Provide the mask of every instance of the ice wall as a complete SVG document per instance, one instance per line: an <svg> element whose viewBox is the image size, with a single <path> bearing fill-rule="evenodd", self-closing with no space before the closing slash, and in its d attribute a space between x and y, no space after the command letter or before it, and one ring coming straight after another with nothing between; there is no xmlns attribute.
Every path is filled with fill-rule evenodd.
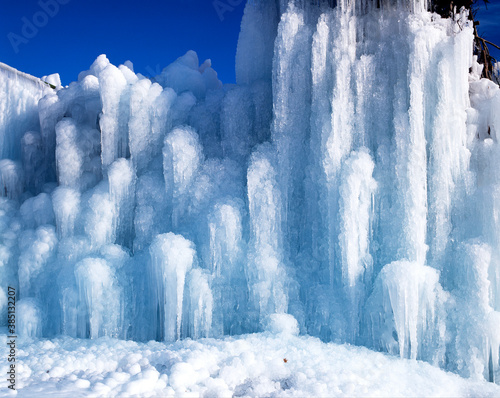
<svg viewBox="0 0 500 398"><path fill-rule="evenodd" d="M131 62L115 67L103 54L70 86L42 93L40 87L17 81L17 72L0 72L0 108L7 109L1 121L0 200L0 311L6 312L5 288L9 284L19 289L21 333L33 337L63 334L78 337L114 336L125 339L170 341L282 329L280 321L324 340L358 344L406 358L421 359L469 377L499 380L500 264L500 180L496 171L500 130L500 90L494 83L480 79L480 66L472 56L472 30L465 11L445 20L426 11L428 4L421 0L349 1L267 1L255 0L246 5L236 58L237 85L222 85L208 60L202 64L191 50L150 80L134 72Z"/></svg>
<svg viewBox="0 0 500 398"><path fill-rule="evenodd" d="M38 105L38 101L42 98L43 94L51 90L47 84L34 77L18 71L0 62L0 92L2 93L0 109L1 116L0 123L0 159L4 159L19 160L21 156L21 140L24 134L31 130L39 130Z"/></svg>

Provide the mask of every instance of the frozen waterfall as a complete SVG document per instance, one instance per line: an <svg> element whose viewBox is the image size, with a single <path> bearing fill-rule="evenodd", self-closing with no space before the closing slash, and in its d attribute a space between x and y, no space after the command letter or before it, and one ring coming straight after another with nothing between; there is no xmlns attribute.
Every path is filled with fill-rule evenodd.
<svg viewBox="0 0 500 398"><path fill-rule="evenodd" d="M260 331L286 313L294 316L293 329L329 341L352 343L411 359L421 359L468 377L500 380L500 170L496 169L500 152L500 87L480 77L480 66L472 54L473 30L464 10L447 20L428 12L425 0L339 0L335 7L328 1L253 0L246 5L236 57L237 85L222 85L208 60L202 63L191 50L150 80L135 72L130 62L114 67L103 54L68 87L51 86L0 64L0 308L0 325L6 325L7 285L18 288L19 334L46 338L61 334L85 338L109 336L140 341L211 337Z"/></svg>

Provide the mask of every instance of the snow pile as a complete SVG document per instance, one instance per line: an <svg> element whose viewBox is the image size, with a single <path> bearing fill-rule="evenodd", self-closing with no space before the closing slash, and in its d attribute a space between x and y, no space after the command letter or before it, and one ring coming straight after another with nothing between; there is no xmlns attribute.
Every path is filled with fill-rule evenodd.
<svg viewBox="0 0 500 398"><path fill-rule="evenodd" d="M420 359L475 379L499 380L500 256L500 179L495 166L500 153L500 89L492 82L479 79L480 67L472 56L472 29L464 12L446 20L426 12L425 0L383 1L381 10L374 1L342 1L337 8L328 7L327 1L248 1L242 23L236 66L238 85L222 85L208 60L200 64L195 52L188 52L152 80L134 72L131 62L115 67L103 54L68 87L45 91L9 72L0 74L0 120L1 153L0 168L0 312L5 313L5 286L19 288L20 335L51 337L62 334L74 338L110 337L140 341L216 337L267 330L280 335L308 334L329 341L362 345L406 358Z"/></svg>
<svg viewBox="0 0 500 398"><path fill-rule="evenodd" d="M494 384L462 378L452 373L447 373L424 362L404 360L371 351L365 348L323 342L313 337L301 337L280 333L276 335L271 332L219 339L185 340L167 344L156 342L142 343L104 338L93 340L83 340L60 336L52 340L19 340L17 377L20 396L52 397L59 396L125 397L130 396L153 397L194 397L269 396L292 397L317 396L365 397L410 396L497 397L500 393L500 387ZM6 339L2 335L0 355L6 353ZM1 389L0 397L12 396L7 389ZM6 364L1 363L0 372L6 371Z"/></svg>

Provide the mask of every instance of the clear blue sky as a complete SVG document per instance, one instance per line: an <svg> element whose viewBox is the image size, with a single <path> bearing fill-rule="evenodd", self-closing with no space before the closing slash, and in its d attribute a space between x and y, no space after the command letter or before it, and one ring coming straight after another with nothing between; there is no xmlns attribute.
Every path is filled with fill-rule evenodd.
<svg viewBox="0 0 500 398"><path fill-rule="evenodd" d="M23 0L0 0L0 61L38 77L56 72L60 73L64 85L76 80L79 72L88 68L95 58L104 52L115 65L130 59L134 64L136 71L149 76L155 74L188 50L193 49L198 53L201 63L208 57L223 83L234 83L234 63L237 41L245 0ZM491 0L487 11L481 3L479 31L485 38L500 44L500 0ZM51 16L44 18L47 13L40 4L49 4L57 2L59 10L49 7ZM26 23L36 23L34 32L25 27ZM492 50L492 54L500 60L500 51Z"/></svg>
<svg viewBox="0 0 500 398"><path fill-rule="evenodd" d="M218 0L216 9L212 0L0 0L0 61L32 75L41 76L59 72L64 85L76 80L79 72L88 68L98 55L105 53L112 63L117 65L129 60L133 62L135 70L151 77L188 50L196 50L202 63L208 57L223 83L235 83L234 67L237 41L245 0ZM43 9L39 3L50 3L57 1L60 9L47 19L42 18ZM26 29L29 39L25 39L22 31L26 21L39 23L36 34Z"/></svg>
<svg viewBox="0 0 500 398"><path fill-rule="evenodd" d="M488 0L490 1L486 8L482 0L478 1L479 9L476 19L481 23L477 28L479 35L485 39L490 41L500 46L500 0ZM493 48L495 47L489 46L490 52L500 63L500 50Z"/></svg>

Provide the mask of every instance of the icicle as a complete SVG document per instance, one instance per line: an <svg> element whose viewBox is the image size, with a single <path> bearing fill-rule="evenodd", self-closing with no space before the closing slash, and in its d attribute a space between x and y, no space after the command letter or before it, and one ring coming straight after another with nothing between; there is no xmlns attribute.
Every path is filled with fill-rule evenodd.
<svg viewBox="0 0 500 398"><path fill-rule="evenodd" d="M409 262L394 262L384 267L375 282L373 291L368 301L366 312L366 329L370 335L369 338L376 349L383 350L393 354L398 354L402 358L422 359L438 365L444 363L445 341L445 319L444 306L447 296L438 282L439 274L432 268Z"/></svg>
<svg viewBox="0 0 500 398"><path fill-rule="evenodd" d="M242 324L245 314L248 298L247 283L245 279L244 268L243 245L244 247L242 220L238 204L233 201L224 201L216 205L210 215L208 225L210 238L209 253L209 269L212 275L212 287L214 299L214 327L220 334L235 334L242 331Z"/></svg>
<svg viewBox="0 0 500 398"><path fill-rule="evenodd" d="M361 310L366 294L369 290L373 271L373 260L370 253L371 221L372 198L376 188L376 183L372 177L374 165L369 153L362 149L358 152L353 152L344 165L341 175L341 184L339 190L340 233L339 240L342 274L342 284L347 301L346 318L350 320L348 334L350 342L355 342L358 335Z"/></svg>
<svg viewBox="0 0 500 398"><path fill-rule="evenodd" d="M121 290L117 283L113 268L104 260L100 258L86 258L75 265L75 274L78 290L78 302L79 308L77 324L78 326L77 332L79 337L89 337L93 339L104 336L119 337L121 332L120 328L120 324L122 316L122 301Z"/></svg>
<svg viewBox="0 0 500 398"><path fill-rule="evenodd" d="M273 164L273 148L269 145L264 144L252 155L247 176L247 182L250 217L250 249L248 270L250 290L261 322L263 322L269 314L286 312L288 307L288 293L286 289L286 274L283 262L283 237L281 227L281 196L278 188L277 177Z"/></svg>
<svg viewBox="0 0 500 398"><path fill-rule="evenodd" d="M167 211L171 211L167 206L164 178L162 172L152 173L150 172L138 178L136 185L136 203L134 221L134 231L135 235L134 242L134 251L136 252L145 248L150 244L154 236L166 231L169 224L170 216Z"/></svg>
<svg viewBox="0 0 500 398"><path fill-rule="evenodd" d="M113 216L113 234L116 238L115 242L121 245L131 248L134 236L134 226L133 213L135 205L135 190L136 176L131 161L121 158L112 163L108 170L109 192L109 197L114 206Z"/></svg>
<svg viewBox="0 0 500 398"><path fill-rule="evenodd" d="M110 198L109 191L109 185L102 181L98 186L95 187L88 201L86 213L84 216L84 228L85 232L89 237L93 248L98 248L106 244L115 242L116 238L116 226L114 222L116 219L116 206Z"/></svg>
<svg viewBox="0 0 500 398"><path fill-rule="evenodd" d="M222 104L221 117L221 138L223 154L226 157L238 160L247 158L249 156L251 149L257 142L257 137L253 137L255 113L253 108L252 95L247 87L237 87L227 92Z"/></svg>
<svg viewBox="0 0 500 398"><path fill-rule="evenodd" d="M187 286L186 291L188 299L188 307L185 311L185 329L184 336L188 336L194 339L198 339L204 337L209 337L212 326L212 321L213 299L211 290L208 281L208 275L197 268L190 271L187 278Z"/></svg>
<svg viewBox="0 0 500 398"><path fill-rule="evenodd" d="M181 218L185 211L186 201L185 195L193 182L197 172L203 160L203 155L201 146L196 132L191 127L180 127L175 129L166 136L163 151L163 170L167 195L167 205L171 208L172 226L178 228Z"/></svg>
<svg viewBox="0 0 500 398"><path fill-rule="evenodd" d="M171 233L156 236L149 250L151 258L151 272L150 287L153 292L153 307L158 314L156 321L156 327L158 331L158 338L164 341L170 342L181 338L181 324L183 313L183 306L186 275L196 262L196 252L193 243L178 235Z"/></svg>
<svg viewBox="0 0 500 398"><path fill-rule="evenodd" d="M126 101L126 92L127 82L122 72L114 66L110 64L99 72L99 84L102 103L102 115L100 119L100 124L102 135L101 148L102 146L102 164L104 170L116 159L122 157L126 157L128 148L128 122L129 110Z"/></svg>
<svg viewBox="0 0 500 398"><path fill-rule="evenodd" d="M56 125L56 160L58 180L60 185L70 187L78 190L83 172L83 155L78 145L80 138L78 128L74 120L70 118L65 118Z"/></svg>
<svg viewBox="0 0 500 398"><path fill-rule="evenodd" d="M354 114L353 93L351 87L351 70L354 56L355 30L354 21L344 14L337 13L332 27L333 37L333 43L331 66L333 70L332 79L333 84L331 98L331 126L322 133L322 171L326 177L326 195L322 204L326 209L328 261L331 286L340 286L341 272L339 265L340 255L338 251L338 236L339 232L337 222L338 215L339 197L338 191L340 182L339 177L341 169L341 165L351 151L353 142L353 127Z"/></svg>
<svg viewBox="0 0 500 398"><path fill-rule="evenodd" d="M52 205L49 197L48 202L49 200L48 207L46 202L45 204L39 207L37 214L40 218L47 218L47 222L43 222L40 224L35 221L35 212L33 207L35 198L30 198L25 201L24 202L19 209L21 216L23 220L24 227L28 229L34 229L43 224L54 224L54 213L48 210L52 208ZM44 214L42 213L44 210L48 211ZM40 194L46 196L47 198L47 194Z"/></svg>
<svg viewBox="0 0 500 398"><path fill-rule="evenodd" d="M25 298L18 301L16 305L16 331L19 336L37 338L42 337L43 333L42 324L42 319L43 315L40 308L39 302L33 298Z"/></svg>
<svg viewBox="0 0 500 398"><path fill-rule="evenodd" d="M52 91L47 85L36 78L27 74L18 71L0 62L0 160L8 158L15 160L19 160L21 153L21 138L28 131L37 131L39 128L38 109L38 102L45 92Z"/></svg>
<svg viewBox="0 0 500 398"><path fill-rule="evenodd" d="M311 94L310 84L311 74L311 49L312 31L305 21L304 11L298 9L291 3L287 11L282 17L278 30L275 46L275 54L273 68L273 100L274 118L271 130L272 141L276 145L278 180L280 187L283 212L282 216L285 228L284 232L289 238L283 243L292 256L296 255L300 247L301 238L299 225L302 211L301 204L304 200L303 181L305 174L307 148L305 144L309 137L309 129Z"/></svg>
<svg viewBox="0 0 500 398"><path fill-rule="evenodd" d="M274 43L279 19L277 13L277 7L274 1L256 0L246 4L239 37L236 58L236 78L238 85L251 84L258 80L271 80L272 74L272 63L274 52Z"/></svg>
<svg viewBox="0 0 500 398"><path fill-rule="evenodd" d="M131 89L130 109L129 132L129 142L131 157L134 164L138 171L141 172L146 169L150 161L161 152L161 145L165 135L168 130L171 123L170 116L170 109L176 97L175 93L172 89L168 88L164 90L159 84L151 84L151 80L143 79L136 82Z"/></svg>
<svg viewBox="0 0 500 398"><path fill-rule="evenodd" d="M461 365L457 370L463 376L480 380L484 379L488 380L490 371L489 360L492 353L494 369L498 363L498 355L500 344L500 336L498 332L498 325L500 321L500 313L491 309L491 286L488 273L492 260L492 250L490 246L478 240L470 240L460 245L455 252L454 261L456 268L454 283L457 287L455 291L456 303L454 310L451 314L453 322L456 326L453 338L455 349L449 354L451 359Z"/></svg>
<svg viewBox="0 0 500 398"><path fill-rule="evenodd" d="M74 234L76 220L80 210L80 193L70 188L62 187L58 187L52 194L53 209L55 215L57 230L59 238L63 238L71 236Z"/></svg>
<svg viewBox="0 0 500 398"><path fill-rule="evenodd" d="M42 142L42 138L40 134L36 132L26 132L21 141L21 157L25 178L26 188L32 192L37 193L41 191L44 181L45 176L43 147Z"/></svg>
<svg viewBox="0 0 500 398"><path fill-rule="evenodd" d="M0 162L0 197L6 197L10 199L18 199L24 190L24 174L20 162L15 162L9 159L2 159Z"/></svg>
<svg viewBox="0 0 500 398"><path fill-rule="evenodd" d="M54 259L58 241L54 226L41 226L36 231L28 230L21 235L20 247L21 251L19 258L19 279L20 293L21 297L36 296L43 288L42 284L37 282L37 278L41 277L45 278L49 272L49 266Z"/></svg>
<svg viewBox="0 0 500 398"><path fill-rule="evenodd" d="M329 96L329 91L333 84L331 66L333 13L323 13L318 21L312 44L312 104L311 108L310 169L310 180L306 197L311 227L311 251L313 257L323 262L323 268L328 269L328 246L327 242L328 234L327 212L329 208L326 204L326 176L323 170L323 149L325 145L325 138L331 134L331 102ZM329 276L321 278L323 283L329 282Z"/></svg>

